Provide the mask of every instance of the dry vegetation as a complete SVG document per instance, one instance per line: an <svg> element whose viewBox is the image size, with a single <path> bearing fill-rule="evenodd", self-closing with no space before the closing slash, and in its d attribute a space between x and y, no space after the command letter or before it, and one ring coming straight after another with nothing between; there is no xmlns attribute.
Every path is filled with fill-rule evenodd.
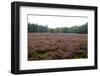
<svg viewBox="0 0 100 76"><path fill-rule="evenodd" d="M87 34L76 34L68 33L70 34L66 33L28 33L28 60L49 60L64 59L72 59L81 58L85 58L89 57L87 55Z"/></svg>

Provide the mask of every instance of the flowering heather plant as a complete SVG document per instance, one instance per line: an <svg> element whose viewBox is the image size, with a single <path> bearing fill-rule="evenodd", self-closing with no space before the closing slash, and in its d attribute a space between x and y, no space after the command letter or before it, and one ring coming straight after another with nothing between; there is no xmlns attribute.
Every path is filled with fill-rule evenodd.
<svg viewBox="0 0 100 76"><path fill-rule="evenodd" d="M87 34L75 34L69 33L71 34L63 33L28 33L28 60L50 60L65 59L70 59L83 58L87 58L88 56L87 40L88 38L87 39Z"/></svg>

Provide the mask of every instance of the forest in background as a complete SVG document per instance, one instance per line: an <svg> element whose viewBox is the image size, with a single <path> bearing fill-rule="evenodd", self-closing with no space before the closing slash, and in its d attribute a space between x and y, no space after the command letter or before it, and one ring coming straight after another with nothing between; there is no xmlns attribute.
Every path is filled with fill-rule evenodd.
<svg viewBox="0 0 100 76"><path fill-rule="evenodd" d="M33 24L34 23L30 24L32 23L28 23L28 32L31 33L32 32L37 33L35 32L40 33L47 33L45 32L54 33L74 33L83 34L87 34L88 32L88 23L86 23L80 26L64 27L52 28L47 27L49 26L47 25L43 26L45 25Z"/></svg>

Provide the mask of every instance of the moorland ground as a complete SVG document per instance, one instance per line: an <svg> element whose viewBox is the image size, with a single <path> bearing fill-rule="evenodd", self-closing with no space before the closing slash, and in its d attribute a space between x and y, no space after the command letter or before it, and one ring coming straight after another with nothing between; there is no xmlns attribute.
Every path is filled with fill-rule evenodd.
<svg viewBox="0 0 100 76"><path fill-rule="evenodd" d="M88 34L83 34L67 33L28 33L28 59L29 61L34 60L50 60L65 59L72 59L83 58L87 58L88 56L88 52L87 48L88 50L87 45L88 43L87 38L88 40L87 35Z"/></svg>

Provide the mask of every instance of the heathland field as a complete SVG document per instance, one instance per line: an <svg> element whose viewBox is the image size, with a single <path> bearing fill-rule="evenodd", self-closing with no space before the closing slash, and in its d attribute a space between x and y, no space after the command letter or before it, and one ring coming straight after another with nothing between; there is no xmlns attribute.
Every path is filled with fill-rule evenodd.
<svg viewBox="0 0 100 76"><path fill-rule="evenodd" d="M87 42L88 37L87 39L87 34L83 34L69 33L36 33L30 32L32 33L28 33L28 60L50 60L65 59L74 59L81 58L85 58L89 57L87 55L88 49L87 51L88 47L87 49L88 45L87 47L88 41Z"/></svg>

